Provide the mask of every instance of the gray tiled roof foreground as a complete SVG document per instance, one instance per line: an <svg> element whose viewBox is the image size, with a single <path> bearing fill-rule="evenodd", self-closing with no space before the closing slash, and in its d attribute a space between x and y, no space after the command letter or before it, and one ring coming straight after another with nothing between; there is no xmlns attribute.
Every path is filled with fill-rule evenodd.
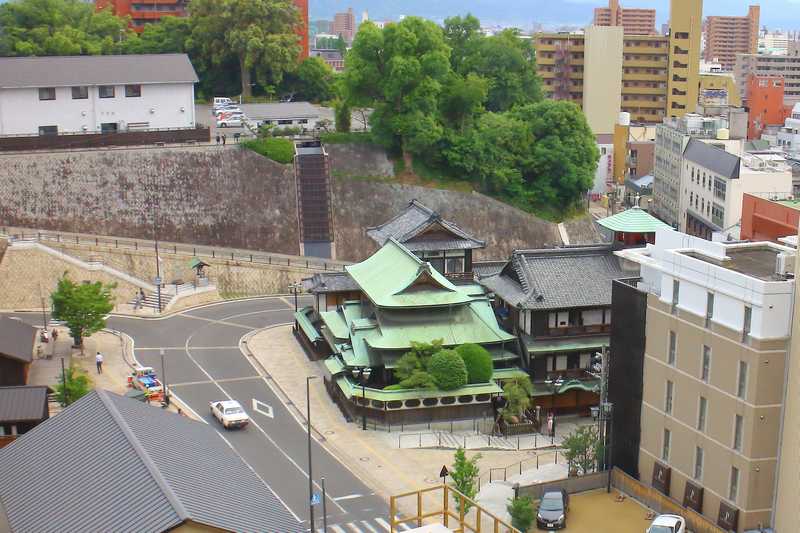
<svg viewBox="0 0 800 533"><path fill-rule="evenodd" d="M83 532L163 532L187 521L236 532L303 532L300 524L271 491L211 426L105 391L93 392L0 450L0 515L4 510L13 533Z"/></svg>

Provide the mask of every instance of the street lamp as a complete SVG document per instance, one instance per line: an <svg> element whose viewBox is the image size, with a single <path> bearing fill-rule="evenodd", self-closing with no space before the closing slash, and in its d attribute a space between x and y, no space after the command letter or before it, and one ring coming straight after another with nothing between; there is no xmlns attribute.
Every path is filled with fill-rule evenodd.
<svg viewBox="0 0 800 533"><path fill-rule="evenodd" d="M153 231L154 245L156 264L156 276L155 281L157 289L158 311L162 313L162 305L161 284L162 282L160 270L160 263L158 241L158 222L157 224L158 201L157 188L154 180L152 188L153 194L152 207Z"/></svg>
<svg viewBox="0 0 800 533"><path fill-rule="evenodd" d="M170 402L168 390L167 379L167 375L165 363L165 351L162 347L160 350L161 364L163 384L164 395L163 406L164 408L168 407Z"/></svg>
<svg viewBox="0 0 800 533"><path fill-rule="evenodd" d="M366 409L367 404L365 390L366 383L371 373L371 369L366 367L352 370L353 377L359 379L362 389L362 430L367 431L367 420Z"/></svg>
<svg viewBox="0 0 800 533"><path fill-rule="evenodd" d="M308 468L308 485L309 511L310 531L315 531L314 508L313 475L312 470L312 443L311 434L310 383L311 379L316 379L317 376L306 376L306 383L307 417L307 434Z"/></svg>
<svg viewBox="0 0 800 533"><path fill-rule="evenodd" d="M298 294L303 287L302 283L298 282L294 282L289 285L290 292L294 295L294 302L295 312L299 311L298 310Z"/></svg>
<svg viewBox="0 0 800 533"><path fill-rule="evenodd" d="M555 396L556 390L562 386L564 382L563 378L559 375L554 379L547 378L544 382L551 390L551 410L550 417L552 417L552 427L550 428L551 438L551 444L554 444L555 432L556 425L555 414Z"/></svg>
<svg viewBox="0 0 800 533"><path fill-rule="evenodd" d="M602 466L608 471L607 492L610 492L611 476L612 467L610 463L611 461L611 447L613 444L611 428L611 423L613 420L613 403L609 402L602 402L597 406L592 406L590 409L593 419L598 422L598 428L601 433L603 442L603 451Z"/></svg>

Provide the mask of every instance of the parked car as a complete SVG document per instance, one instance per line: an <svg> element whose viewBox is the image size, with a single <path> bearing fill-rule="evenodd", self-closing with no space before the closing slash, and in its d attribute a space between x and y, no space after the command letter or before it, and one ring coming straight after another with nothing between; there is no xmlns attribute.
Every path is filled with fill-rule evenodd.
<svg viewBox="0 0 800 533"><path fill-rule="evenodd" d="M228 107L230 108L225 107L227 108L222 108L215 111L214 115L219 118L222 115L234 113L243 114L242 110L240 108L236 107Z"/></svg>
<svg viewBox="0 0 800 533"><path fill-rule="evenodd" d="M686 533L686 521L682 516L665 514L656 517L651 524L646 533Z"/></svg>
<svg viewBox="0 0 800 533"><path fill-rule="evenodd" d="M243 123L243 117L239 116L233 116L235 117L217 119L216 125L218 128L237 127L242 127Z"/></svg>
<svg viewBox="0 0 800 533"><path fill-rule="evenodd" d="M214 97L213 102L213 107L216 108L221 107L225 105L233 104L233 102L230 98L226 97Z"/></svg>
<svg viewBox="0 0 800 533"><path fill-rule="evenodd" d="M537 528L541 529L550 530L562 529L566 527L567 521L566 521L569 505L569 494L563 489L556 491L551 491L545 492L541 499L537 516Z"/></svg>
<svg viewBox="0 0 800 533"><path fill-rule="evenodd" d="M226 400L222 401L216 401L210 403L211 414L222 424L225 429L236 428L244 428L249 422L249 417L239 403L234 400Z"/></svg>

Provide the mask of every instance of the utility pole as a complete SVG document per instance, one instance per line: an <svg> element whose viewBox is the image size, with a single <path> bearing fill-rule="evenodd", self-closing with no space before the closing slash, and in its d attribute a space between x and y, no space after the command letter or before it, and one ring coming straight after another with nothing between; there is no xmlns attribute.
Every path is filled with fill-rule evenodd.
<svg viewBox="0 0 800 533"><path fill-rule="evenodd" d="M167 375L165 363L165 351L162 347L160 350L161 364L163 381L164 395L164 408L168 407L170 402L169 398L167 380Z"/></svg>
<svg viewBox="0 0 800 533"><path fill-rule="evenodd" d="M162 282L160 270L160 263L158 241L157 210L155 194L155 186L154 189L154 196L152 210L153 208L153 231L156 266L156 279L158 308L160 314L162 311L162 303L161 286Z"/></svg>
<svg viewBox="0 0 800 533"><path fill-rule="evenodd" d="M306 376L306 383L307 415L307 431L308 465L308 483L309 513L310 531L315 532L314 507L313 474L312 471L312 449L310 407L310 381L316 378L316 376Z"/></svg>
<svg viewBox="0 0 800 533"><path fill-rule="evenodd" d="M325 478L323 477L321 478L322 500L323 524L323 533L327 533L327 520L326 499Z"/></svg>
<svg viewBox="0 0 800 533"><path fill-rule="evenodd" d="M67 403L67 396L66 377L64 361L64 357L61 357L62 381L62 397L61 399L62 407L66 407Z"/></svg>
<svg viewBox="0 0 800 533"><path fill-rule="evenodd" d="M39 283L38 286L39 287L40 299L42 307L43 324L43 328L46 332L48 325L46 309L45 300L43 296L42 291L41 283Z"/></svg>

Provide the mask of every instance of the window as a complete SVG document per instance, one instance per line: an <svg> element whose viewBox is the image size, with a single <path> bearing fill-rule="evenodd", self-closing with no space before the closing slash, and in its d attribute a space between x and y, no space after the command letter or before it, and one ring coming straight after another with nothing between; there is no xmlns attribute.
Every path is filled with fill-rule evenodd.
<svg viewBox="0 0 800 533"><path fill-rule="evenodd" d="M704 432L706 428L707 402L707 398L701 396L699 400L699 409L698 414L697 429Z"/></svg>
<svg viewBox="0 0 800 533"><path fill-rule="evenodd" d="M674 383L667 379L666 384L665 405L664 410L666 414L671 414L672 412L673 403Z"/></svg>
<svg viewBox="0 0 800 533"><path fill-rule="evenodd" d="M752 321L752 308L749 306L744 306L744 313L743 336L743 341L750 334Z"/></svg>
<svg viewBox="0 0 800 533"><path fill-rule="evenodd" d="M733 466L731 468L730 482L729 493L729 500L735 502L737 498L738 494L739 475L739 471L737 467Z"/></svg>
<svg viewBox="0 0 800 533"><path fill-rule="evenodd" d="M117 123L101 123L101 133L116 133L117 131Z"/></svg>
<svg viewBox="0 0 800 533"><path fill-rule="evenodd" d="M99 89L99 98L115 98L115 86L99 86L98 91Z"/></svg>
<svg viewBox="0 0 800 533"><path fill-rule="evenodd" d="M675 311L675 309L678 304L679 300L680 282L677 280L673 280L672 289L672 300L673 314Z"/></svg>
<svg viewBox="0 0 800 533"><path fill-rule="evenodd" d="M711 359L711 349L709 346L703 345L702 350L701 381L708 383L709 381Z"/></svg>
<svg viewBox="0 0 800 533"><path fill-rule="evenodd" d="M141 85L137 84L132 84L130 85L125 85L125 97L141 97Z"/></svg>
<svg viewBox="0 0 800 533"><path fill-rule="evenodd" d="M58 126L52 125L48 126L40 126L38 127L38 131L40 136L47 135L57 135L58 133Z"/></svg>
<svg viewBox="0 0 800 533"><path fill-rule="evenodd" d="M742 447L743 416L736 414L735 417L734 432L734 436L733 449L737 451L741 451Z"/></svg>
<svg viewBox="0 0 800 533"><path fill-rule="evenodd" d="M748 366L746 362L740 360L739 365L739 371L737 389L737 396L742 399L745 399L746 395L747 378Z"/></svg>
<svg viewBox="0 0 800 533"><path fill-rule="evenodd" d="M669 365L675 365L676 359L677 337L676 333L673 331L669 331L668 357L667 361Z"/></svg>
<svg viewBox="0 0 800 533"><path fill-rule="evenodd" d="M278 120L278 124L281 125L292 125L294 121L290 120L284 119L282 120Z"/></svg>
<svg viewBox="0 0 800 533"><path fill-rule="evenodd" d="M306 119L301 119L296 122L299 124L308 124L308 120Z"/></svg>
<svg viewBox="0 0 800 533"><path fill-rule="evenodd" d="M71 88L72 99L88 99L88 86L75 86Z"/></svg>
<svg viewBox="0 0 800 533"><path fill-rule="evenodd" d="M714 306L714 294L708 291L707 296L706 321L706 326L708 326L709 321L713 318Z"/></svg>
<svg viewBox="0 0 800 533"><path fill-rule="evenodd" d="M16 425L12 423L11 428L11 433L9 433L13 436L17 436L18 434L18 430Z"/></svg>
<svg viewBox="0 0 800 533"><path fill-rule="evenodd" d="M663 432L662 458L663 462L668 462L670 454L670 448L671 434L670 430L665 428Z"/></svg>
<svg viewBox="0 0 800 533"><path fill-rule="evenodd" d="M703 466L704 452L701 447L697 446L695 456L694 479L697 480L701 480L703 472Z"/></svg>
<svg viewBox="0 0 800 533"><path fill-rule="evenodd" d="M39 100L56 100L56 92L55 88L39 88L38 92L39 96Z"/></svg>

